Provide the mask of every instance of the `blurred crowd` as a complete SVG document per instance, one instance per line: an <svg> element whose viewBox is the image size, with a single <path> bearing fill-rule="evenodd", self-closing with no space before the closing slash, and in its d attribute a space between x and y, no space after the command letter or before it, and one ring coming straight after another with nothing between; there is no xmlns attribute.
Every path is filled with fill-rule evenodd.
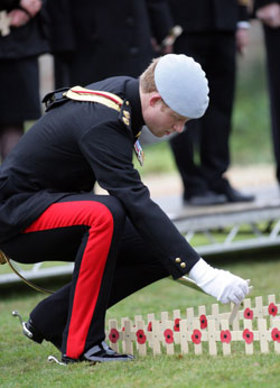
<svg viewBox="0 0 280 388"><path fill-rule="evenodd" d="M55 88L78 85L85 86L90 83L112 76L123 75L138 77L154 57L173 52L178 54L183 53L192 57L201 64L208 78L210 90L210 105L202 119L189 121L184 132L170 139L170 144L184 187L182 196L185 203L191 205L210 205L254 200L254 196L238 192L224 176L230 164L230 143L231 123L234 100L237 55L245 55L246 48L249 43L250 21L257 18L263 25L271 112L271 122L277 179L280 184L280 0L198 0L194 1L184 0L102 0L0 0L0 156L3 161L22 136L25 122L38 119L42 113L39 91L39 68L38 59L41 54L50 53L54 58ZM197 148L199 153L199 162L194 154Z"/></svg>

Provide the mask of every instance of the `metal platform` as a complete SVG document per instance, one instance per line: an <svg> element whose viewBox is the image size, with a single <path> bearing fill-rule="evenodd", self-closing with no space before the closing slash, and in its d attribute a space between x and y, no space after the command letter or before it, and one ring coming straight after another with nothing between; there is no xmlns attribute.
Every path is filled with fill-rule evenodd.
<svg viewBox="0 0 280 388"><path fill-rule="evenodd" d="M182 201L179 197L160 198L157 202L167 213L181 233L184 235L188 242L195 246L197 251L203 256L215 255L227 252L256 249L262 247L270 247L280 245L280 192L278 186L273 186L255 190L256 200L252 202L200 207L183 206ZM196 246L195 240L199 235L200 245ZM203 235L204 243L200 243Z"/></svg>
<svg viewBox="0 0 280 388"><path fill-rule="evenodd" d="M280 245L280 194L278 186L271 186L255 190L256 200L250 203L242 203L200 207L184 206L180 197L178 196L154 198L154 199L169 216L179 230L185 237L196 249L200 255L206 257L215 254L215 255L222 254L229 252L251 250L255 249ZM17 268L23 276L31 281L46 278L53 278L71 274L73 270L73 264L68 263L46 268L40 263L34 265L31 269L23 271L16 263ZM13 273L0 274L0 285L15 283L21 280Z"/></svg>

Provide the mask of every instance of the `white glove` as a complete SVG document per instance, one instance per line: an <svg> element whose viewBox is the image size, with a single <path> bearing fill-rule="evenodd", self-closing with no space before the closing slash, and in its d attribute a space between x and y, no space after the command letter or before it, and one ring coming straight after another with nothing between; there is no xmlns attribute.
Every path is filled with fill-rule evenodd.
<svg viewBox="0 0 280 388"><path fill-rule="evenodd" d="M189 277L196 282L196 283L203 291L212 296L222 303L227 303L232 302L238 304L243 300L250 290L249 284L249 280L245 280L227 271L214 268L208 264L201 258L192 268L189 273Z"/></svg>

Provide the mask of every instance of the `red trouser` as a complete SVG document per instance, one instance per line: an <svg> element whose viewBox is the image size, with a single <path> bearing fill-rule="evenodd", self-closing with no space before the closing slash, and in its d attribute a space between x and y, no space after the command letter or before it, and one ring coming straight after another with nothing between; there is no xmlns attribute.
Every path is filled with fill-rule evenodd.
<svg viewBox="0 0 280 388"><path fill-rule="evenodd" d="M49 260L62 260L75 261L75 265L72 282L44 300L32 311L31 316L33 322L46 339L51 341L61 348L62 353L71 358L78 358L85 351L105 337L104 324L106 309L128 295L150 283L168 275L158 259L146 245L129 222L125 217L124 211L118 200L110 196L97 196L93 194L69 195L59 202L52 205L19 236L2 247L5 252L14 259L21 262L33 262Z"/></svg>
<svg viewBox="0 0 280 388"><path fill-rule="evenodd" d="M68 244L72 246L73 242L68 240L74 238L73 231L74 227L76 249L71 256L75 261L75 265L70 296L70 304L68 310L68 317L63 336L62 352L68 357L76 359L88 348L105 337L103 330L106 309L110 292L110 287L115 266L118 242L123 229L125 217L122 207L115 198L107 196L99 198L91 194L91 201L88 195L68 196L61 201L53 204L35 221L25 230L21 238L24 243L18 242L19 249L22 249L21 261L33 261L34 256L38 261L50 259L57 259L65 253L65 258L70 253L68 247L62 247ZM52 245L51 249L43 245Z"/></svg>

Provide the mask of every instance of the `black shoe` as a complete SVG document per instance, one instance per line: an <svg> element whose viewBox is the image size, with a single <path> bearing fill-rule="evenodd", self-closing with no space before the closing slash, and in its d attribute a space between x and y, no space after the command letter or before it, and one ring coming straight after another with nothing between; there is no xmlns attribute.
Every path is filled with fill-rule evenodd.
<svg viewBox="0 0 280 388"><path fill-rule="evenodd" d="M200 206L217 205L226 203L227 200L225 195L221 194L218 194L210 190L205 190L207 191L201 192L201 193L189 196L185 195L184 198L184 204L194 206Z"/></svg>
<svg viewBox="0 0 280 388"><path fill-rule="evenodd" d="M251 202L255 200L255 196L251 194L245 194L240 192L236 190L231 187L225 194L227 198L228 202Z"/></svg>
<svg viewBox="0 0 280 388"><path fill-rule="evenodd" d="M30 318L27 322L23 322L23 326L22 324L23 330L23 334L35 342L39 343L40 344L43 342L44 338L34 327L31 319Z"/></svg>
<svg viewBox="0 0 280 388"><path fill-rule="evenodd" d="M251 194L245 194L240 192L235 189L228 183L225 187L222 188L214 191L219 194L223 194L226 198L228 203L229 202L233 203L240 202L251 202L255 200L255 196Z"/></svg>
<svg viewBox="0 0 280 388"><path fill-rule="evenodd" d="M21 316L17 311L13 311L12 314L13 316L17 316L19 319L22 327L22 331L25 336L33 341L39 343L40 345L44 339L44 338L35 328L31 319L30 319L26 322L23 321Z"/></svg>
<svg viewBox="0 0 280 388"><path fill-rule="evenodd" d="M46 339L39 331L34 325L31 319L31 318L26 322L24 322L21 316L17 311L13 311L11 315L16 316L19 318L22 328L22 333L28 338L35 342L40 344L45 340L50 342L59 350L61 350L61 345L58 341Z"/></svg>
<svg viewBox="0 0 280 388"><path fill-rule="evenodd" d="M72 359L64 355L62 357L62 362L66 364L83 361L87 361L95 363L98 362L122 361L131 361L135 358L131 355L124 354L120 354L116 352L112 349L103 341L102 343L96 345L91 348L80 357L80 359Z"/></svg>

